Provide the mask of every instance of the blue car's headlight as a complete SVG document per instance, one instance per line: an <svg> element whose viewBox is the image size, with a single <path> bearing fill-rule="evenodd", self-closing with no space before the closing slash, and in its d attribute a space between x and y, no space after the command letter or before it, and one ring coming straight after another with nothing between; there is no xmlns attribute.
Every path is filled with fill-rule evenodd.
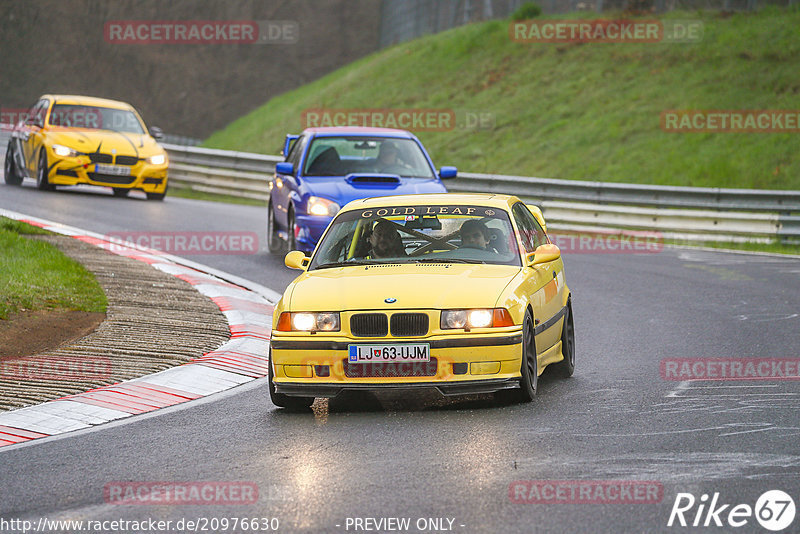
<svg viewBox="0 0 800 534"><path fill-rule="evenodd" d="M341 207L336 202L320 197L313 196L309 197L307 211L310 215L334 217Z"/></svg>

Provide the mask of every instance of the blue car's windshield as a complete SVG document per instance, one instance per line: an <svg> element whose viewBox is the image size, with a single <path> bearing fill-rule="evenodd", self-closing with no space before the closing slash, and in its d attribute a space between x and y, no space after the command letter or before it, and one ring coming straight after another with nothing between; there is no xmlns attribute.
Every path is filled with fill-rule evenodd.
<svg viewBox="0 0 800 534"><path fill-rule="evenodd" d="M354 173L397 175L403 177L426 178L434 178L434 173L420 146L412 139L377 137L318 137L314 138L308 149L303 176L343 176Z"/></svg>

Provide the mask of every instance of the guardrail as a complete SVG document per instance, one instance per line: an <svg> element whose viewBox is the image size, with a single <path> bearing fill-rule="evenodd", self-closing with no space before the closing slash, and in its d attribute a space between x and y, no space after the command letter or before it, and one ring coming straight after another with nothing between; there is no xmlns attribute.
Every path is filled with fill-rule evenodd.
<svg viewBox="0 0 800 534"><path fill-rule="evenodd" d="M514 194L540 206L552 230L587 231L600 228L609 229L653 230L661 232L667 238L695 240L744 241L770 241L776 239L790 243L800 243L800 191L783 191L665 186L566 180L460 172L457 179L447 182L448 189L455 192L490 192ZM268 184L274 172L275 163L283 161L283 157L162 143L170 157L170 180L173 185L205 192L268 201ZM0 124L0 151L4 151L10 132Z"/></svg>
<svg viewBox="0 0 800 534"><path fill-rule="evenodd" d="M741 241L745 240L768 241L778 238L782 241L800 240L800 191L782 191L664 186L564 180L461 172L455 180L447 182L448 189L457 192L487 192L510 193L536 203L541 207L551 230L584 230L603 228L658 230L667 238L699 240ZM164 144L170 155L170 180L197 190L267 200L268 196L267 183L271 180L275 163L284 160L280 157Z"/></svg>

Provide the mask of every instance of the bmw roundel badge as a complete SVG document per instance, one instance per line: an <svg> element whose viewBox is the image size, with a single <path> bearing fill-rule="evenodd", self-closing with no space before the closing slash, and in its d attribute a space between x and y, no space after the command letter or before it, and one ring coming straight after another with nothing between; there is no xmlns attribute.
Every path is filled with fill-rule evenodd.
<svg viewBox="0 0 800 534"><path fill-rule="evenodd" d="M392 297L390 297L385 299L385 302L391 304L396 302L396 299Z"/></svg>

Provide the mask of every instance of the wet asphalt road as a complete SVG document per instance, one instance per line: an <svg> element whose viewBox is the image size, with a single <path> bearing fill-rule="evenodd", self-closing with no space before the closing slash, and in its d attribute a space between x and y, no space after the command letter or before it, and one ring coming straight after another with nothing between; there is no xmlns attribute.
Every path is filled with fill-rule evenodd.
<svg viewBox="0 0 800 534"><path fill-rule="evenodd" d="M497 406L488 395L446 401L434 395L362 395L316 403L312 414L286 413L270 404L264 379L196 402L89 431L0 450L0 519L166 520L206 519L208 531L225 532L220 522L212 529L211 519L277 518L281 532L342 532L391 531L395 523L373 523L365 519L409 518L408 532L767 532L753 516L737 530L726 524L728 511L738 503L753 506L765 490L783 489L800 505L799 386L797 381L682 382L662 379L659 362L666 358L800 358L800 260L668 248L659 254L565 254L567 282L573 292L578 353L575 377L565 380L544 376L537 399L529 405ZM263 249L265 209L168 198L163 202L115 198L100 188L40 193L28 181L22 188L0 186L0 207L103 233L118 231L251 231L259 233L260 253L249 255L197 255L189 258L281 291L295 275ZM255 504L198 506L123 506L104 503L103 489L109 482L131 481L243 481L257 484L259 497ZM659 502L630 504L549 504L512 502L518 480L650 481L660 489ZM667 527L677 494L690 493L697 499L719 492L718 503L731 505L719 516L725 527ZM698 509L697 504L684 515L691 525ZM785 532L800 532L800 517Z"/></svg>

